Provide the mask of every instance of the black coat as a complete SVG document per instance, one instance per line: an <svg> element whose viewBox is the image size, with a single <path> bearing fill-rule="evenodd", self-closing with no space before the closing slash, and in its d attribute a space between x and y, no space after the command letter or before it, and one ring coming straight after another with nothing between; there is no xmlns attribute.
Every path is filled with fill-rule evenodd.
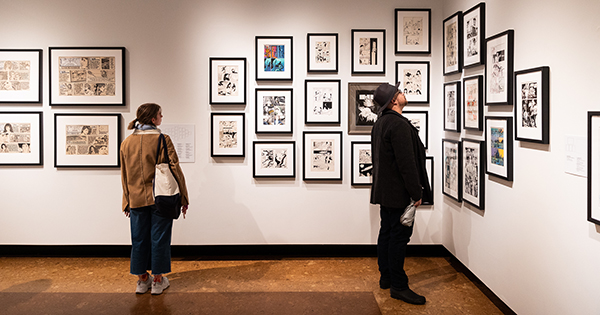
<svg viewBox="0 0 600 315"><path fill-rule="evenodd" d="M432 200L432 194L425 166L426 153L417 130L407 118L392 110L386 109L374 124L371 135L371 143L373 167L373 183L370 203L379 204L386 207L403 208L409 204L411 198L415 201L422 199L426 201Z"/></svg>

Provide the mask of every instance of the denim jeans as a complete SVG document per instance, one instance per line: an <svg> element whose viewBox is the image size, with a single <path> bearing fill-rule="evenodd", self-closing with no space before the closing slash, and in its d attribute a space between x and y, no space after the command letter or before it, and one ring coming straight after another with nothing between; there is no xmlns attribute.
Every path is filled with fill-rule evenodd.
<svg viewBox="0 0 600 315"><path fill-rule="evenodd" d="M173 220L159 216L154 213L155 205L131 209L130 216L132 245L130 269L131 274L136 275L141 275L145 274L147 270L151 270L153 275L165 274L171 272L171 237Z"/></svg>
<svg viewBox="0 0 600 315"><path fill-rule="evenodd" d="M408 289L408 278L404 270L404 263L407 245L413 232L414 223L411 227L404 226L400 222L400 218L405 209L398 208L392 208L381 206L380 211L381 223L377 245L379 270L382 278L391 281L391 285L394 289L401 290Z"/></svg>

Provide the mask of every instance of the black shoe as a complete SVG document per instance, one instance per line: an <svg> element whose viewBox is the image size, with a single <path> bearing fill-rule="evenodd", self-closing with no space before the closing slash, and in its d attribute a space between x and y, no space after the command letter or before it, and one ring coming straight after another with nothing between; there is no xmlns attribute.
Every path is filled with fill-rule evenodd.
<svg viewBox="0 0 600 315"><path fill-rule="evenodd" d="M426 301L425 297L417 294L410 289L401 290L397 290L391 287L390 294L392 298L401 300L408 303L418 305L422 305L426 303Z"/></svg>
<svg viewBox="0 0 600 315"><path fill-rule="evenodd" d="M388 279L383 279L383 278L379 280L380 288L385 290L386 289L390 289L391 285L391 281Z"/></svg>

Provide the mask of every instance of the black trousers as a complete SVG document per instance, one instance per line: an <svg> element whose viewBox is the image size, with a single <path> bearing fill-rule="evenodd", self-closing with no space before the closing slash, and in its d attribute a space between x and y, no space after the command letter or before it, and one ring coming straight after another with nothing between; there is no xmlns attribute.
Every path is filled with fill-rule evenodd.
<svg viewBox="0 0 600 315"><path fill-rule="evenodd" d="M408 278L404 270L404 263L407 245L413 232L414 223L411 227L404 226L400 222L400 217L405 210L402 208L393 208L381 206L380 211L381 222L377 245L379 270L381 274L381 278L391 281L391 285L394 289L401 290L408 289Z"/></svg>

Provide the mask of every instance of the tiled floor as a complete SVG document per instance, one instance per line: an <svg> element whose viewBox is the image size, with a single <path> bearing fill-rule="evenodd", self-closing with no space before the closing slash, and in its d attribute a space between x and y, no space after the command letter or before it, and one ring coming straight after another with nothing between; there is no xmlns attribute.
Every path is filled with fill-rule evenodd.
<svg viewBox="0 0 600 315"><path fill-rule="evenodd" d="M405 268L409 276L411 289L427 297L427 304L420 306L412 305L390 298L388 290L379 289L376 258L334 258L220 261L173 259L172 272L168 276L172 285L162 296L134 295L136 278L128 273L130 259L122 258L38 258L0 257L0 314L253 314L503 314L464 274L457 271L445 257L410 257L406 259Z"/></svg>

